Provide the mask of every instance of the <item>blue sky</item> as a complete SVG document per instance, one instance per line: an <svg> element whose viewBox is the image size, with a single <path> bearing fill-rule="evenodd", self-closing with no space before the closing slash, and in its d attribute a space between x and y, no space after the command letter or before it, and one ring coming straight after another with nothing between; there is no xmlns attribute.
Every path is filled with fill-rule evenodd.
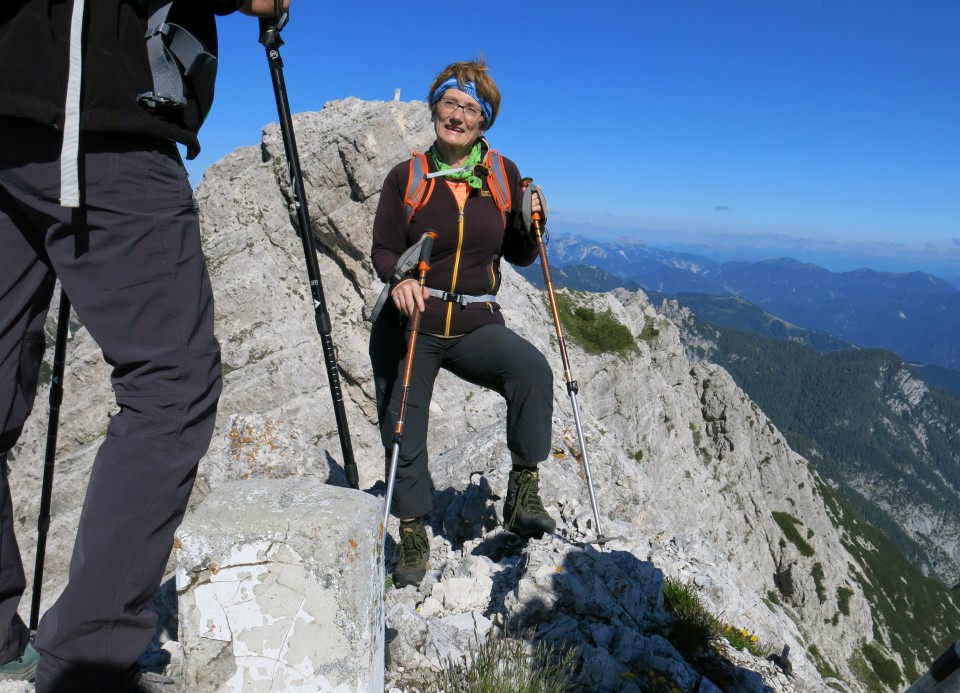
<svg viewBox="0 0 960 693"><path fill-rule="evenodd" d="M369 100L390 100L398 87L403 100L422 100L434 74L452 61L484 55L503 94L502 112L488 139L543 187L551 206L551 230L635 235L655 245L658 239L692 237L800 238L820 247L838 244L885 247L894 254L920 250L960 258L960 166L960 0L639 0L619 2L521 4L493 1L471 6L437 2L361 4L292 0L291 22L283 32L284 75L293 112L321 110L325 102L353 96ZM278 118L256 20L236 14L220 20L220 76L215 107L201 133L202 155L187 166L196 185L205 167L241 145L258 144L262 126Z"/></svg>

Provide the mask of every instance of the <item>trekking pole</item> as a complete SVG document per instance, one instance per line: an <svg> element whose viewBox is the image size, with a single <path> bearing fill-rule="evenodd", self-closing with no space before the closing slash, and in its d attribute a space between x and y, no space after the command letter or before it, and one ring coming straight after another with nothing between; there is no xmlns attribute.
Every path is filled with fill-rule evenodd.
<svg viewBox="0 0 960 693"><path fill-rule="evenodd" d="M604 537L581 419L577 395L579 390L577 381L573 378L559 316L545 244L540 226L541 213L532 211L532 192L537 193L541 203L541 208L545 208L543 193L533 182L531 178L525 178L520 182L524 189L522 211L525 220L533 230L537 244L552 315L560 350L567 390L571 401L578 438L581 451L582 465L587 482L596 528L597 537L594 543L602 545L613 538Z"/></svg>
<svg viewBox="0 0 960 693"><path fill-rule="evenodd" d="M307 207L307 202L283 74L283 64L278 47L284 44L279 33L290 17L285 11L274 18L260 19L260 43L264 45L271 73L285 151L294 192L298 223L298 233L302 241L311 291L313 299L315 320L320 337L328 376L347 481L352 488L359 489L359 477L352 446L341 387L336 354L331 335L331 322L324 297L317 258L316 243Z"/></svg>
<svg viewBox="0 0 960 693"><path fill-rule="evenodd" d="M394 432L392 452L384 503L383 516L380 528L380 536L381 546L385 542L394 488L397 467L405 420L406 406L421 315L420 311L415 306L408 326L409 333L400 400ZM434 231L427 231L421 240L420 257L416 267L418 282L422 292L428 271L433 242L437 235Z"/></svg>
<svg viewBox="0 0 960 693"><path fill-rule="evenodd" d="M62 402L66 347L69 331L70 302L61 285L61 289L49 399L49 415L38 524L38 536L29 627L30 631L36 631L38 625L47 535L49 530L51 501L58 432L60 407Z"/></svg>

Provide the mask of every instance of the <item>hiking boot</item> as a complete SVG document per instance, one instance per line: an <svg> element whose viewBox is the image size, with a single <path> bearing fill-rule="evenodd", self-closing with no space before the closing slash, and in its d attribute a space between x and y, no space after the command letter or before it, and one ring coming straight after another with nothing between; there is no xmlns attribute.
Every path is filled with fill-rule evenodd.
<svg viewBox="0 0 960 693"><path fill-rule="evenodd" d="M396 587L401 588L410 585L418 586L425 575L428 566L429 552L429 540L422 519L412 523L400 523L400 542L398 554L398 561L393 576L393 582Z"/></svg>
<svg viewBox="0 0 960 693"><path fill-rule="evenodd" d="M29 642L27 644L22 653L16 658L7 663L0 665L0 681L30 681L34 679L37 667L40 659L40 655Z"/></svg>
<svg viewBox="0 0 960 693"><path fill-rule="evenodd" d="M539 475L536 469L524 469L520 470L512 470L509 477L507 495L503 510L505 529L525 539L534 538L541 539L544 533L553 533L556 528L556 523L546 511L539 495Z"/></svg>

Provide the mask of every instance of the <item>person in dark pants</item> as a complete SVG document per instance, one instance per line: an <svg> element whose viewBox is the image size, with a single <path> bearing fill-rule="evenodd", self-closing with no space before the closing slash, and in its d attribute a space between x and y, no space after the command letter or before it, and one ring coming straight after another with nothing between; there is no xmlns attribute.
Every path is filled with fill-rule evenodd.
<svg viewBox="0 0 960 693"><path fill-rule="evenodd" d="M184 514L200 460L211 440L221 384L220 349L214 334L213 296L201 248L197 210L176 143L184 144L193 156L199 149L197 133L206 110L188 87L186 104L167 110L148 109L137 98L154 87L146 46L147 2L16 0L0 8L0 224L0 680L36 676L37 692L135 692L140 674L137 663L154 633L155 616L142 608L160 584L176 530ZM92 468L65 590L41 618L34 648L17 609L26 583L14 529L7 460L33 405L44 347L44 324L56 278L111 367L117 407ZM268 16L278 10L273 0L176 0L168 17L216 52L215 15L237 11Z"/></svg>
<svg viewBox="0 0 960 693"><path fill-rule="evenodd" d="M378 276L390 285L390 301L372 326L369 350L374 374L381 436L389 472L407 348L406 323L415 310L422 313L413 363L391 512L401 519L398 561L393 578L396 586L419 585L428 567L429 544L423 520L432 509L426 444L430 400L440 367L467 381L493 390L504 396L507 407L507 443L513 461L504 508L505 528L525 538L540 537L556 528L539 495L538 466L550 453L553 398L552 372L541 352L506 326L496 296L500 283L500 259L525 267L535 260L539 250L519 211L523 192L518 167L506 157L493 156L482 134L492 126L499 112L500 94L483 61L453 63L435 76L428 98L437 138L425 156L427 179L436 181L427 197L410 206L408 180L416 175L409 160L394 167L385 179L373 227L372 260ZM425 290L410 276L395 276L400 257L429 230L436 232ZM542 212L537 194L532 195L532 212ZM501 205L505 190L512 204Z"/></svg>

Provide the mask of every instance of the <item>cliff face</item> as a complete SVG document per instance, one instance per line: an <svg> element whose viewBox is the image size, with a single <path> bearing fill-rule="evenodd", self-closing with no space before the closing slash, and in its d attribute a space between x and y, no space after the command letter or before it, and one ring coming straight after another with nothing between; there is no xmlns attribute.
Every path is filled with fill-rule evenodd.
<svg viewBox="0 0 960 693"><path fill-rule="evenodd" d="M568 340L605 535L619 538L598 551L590 503L578 459L580 453L546 297L505 266L501 298L506 322L546 354L555 370L556 394L552 458L542 467L542 494L558 525L557 536L517 546L497 526L509 465L503 430L503 407L499 397L442 373L431 408L430 444L436 511L431 519L432 569L420 590L388 590L388 625L398 632L390 646L392 677L428 669L467 650L469 640L498 622L520 629L536 626L545 641L581 645L579 684L591 690L640 690L636 678L655 670L669 676L683 690L707 690L703 672L661 638L669 621L660 591L665 578L677 578L697 591L710 611L726 624L754 632L772 653L789 644L794 676L788 681L767 661L732 651L734 690L825 690L809 648L858 691L848 663L860 644L873 638L869 604L847 568L852 562L818 491L818 481L764 415L718 366L688 361L674 324L654 310L644 293L566 294L577 305L612 316L634 335L636 351L590 355ZM265 127L261 146L239 149L209 169L198 190L205 244L217 300L217 329L223 348L225 388L213 443L201 466L195 501L221 482L238 478L306 476L342 483L342 458L296 223L279 128ZM382 179L391 166L433 141L427 111L423 103L372 103L349 98L294 118L309 207L320 251L322 286L331 317L352 441L364 490L375 487L384 474L367 347L369 311L381 288L369 264L370 230ZM70 344L51 544L48 548L45 606L62 587L87 470L112 403L106 368L82 326ZM35 542L29 518L36 516L45 416L38 410L15 453L13 478L26 565L32 565Z"/></svg>

